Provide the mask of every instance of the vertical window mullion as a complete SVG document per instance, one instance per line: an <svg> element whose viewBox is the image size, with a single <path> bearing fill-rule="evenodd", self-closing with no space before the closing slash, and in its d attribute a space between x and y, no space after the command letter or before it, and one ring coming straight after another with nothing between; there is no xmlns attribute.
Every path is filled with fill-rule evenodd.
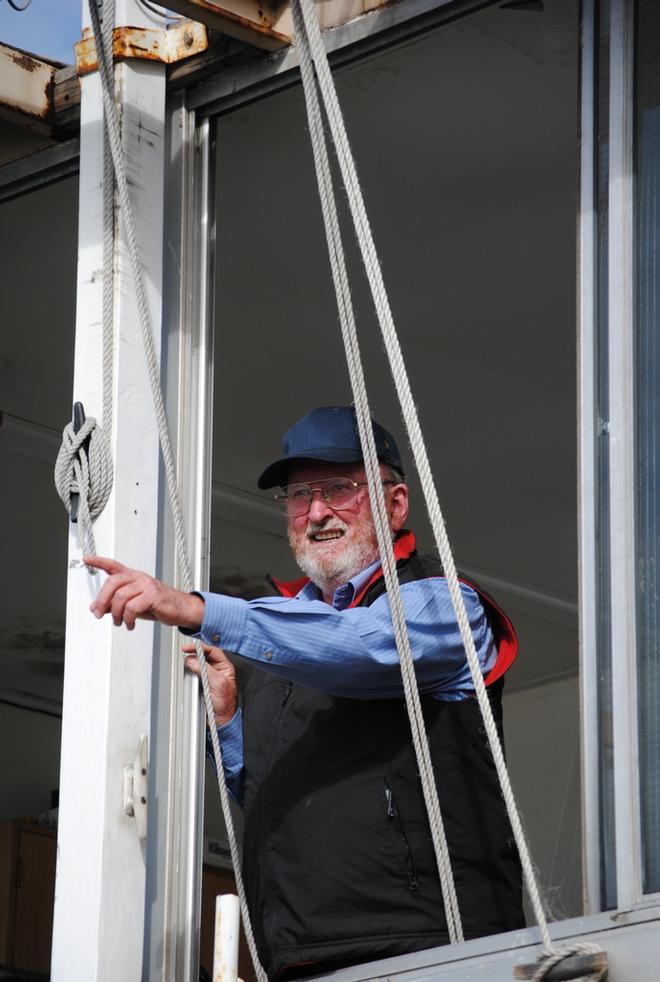
<svg viewBox="0 0 660 982"><path fill-rule="evenodd" d="M610 98L608 268L609 349L610 561L612 674L612 725L614 756L614 800L618 909L628 909L641 900L637 710L636 622L634 495L634 415L633 258L633 4L627 0L612 0L610 28Z"/></svg>

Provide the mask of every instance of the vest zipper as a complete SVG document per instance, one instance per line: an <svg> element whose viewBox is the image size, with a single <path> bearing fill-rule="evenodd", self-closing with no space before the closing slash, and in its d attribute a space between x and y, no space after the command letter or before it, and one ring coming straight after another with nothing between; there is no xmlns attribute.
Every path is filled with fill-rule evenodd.
<svg viewBox="0 0 660 982"><path fill-rule="evenodd" d="M291 694L293 687L293 681L287 681L285 690L282 698L281 705L285 706Z"/></svg>
<svg viewBox="0 0 660 982"><path fill-rule="evenodd" d="M385 793L387 809L387 817L389 821L397 821L398 830L404 847L406 869L405 874L408 890L413 894L419 894L419 886L416 873L416 868L413 855L393 793L386 778L384 781Z"/></svg>

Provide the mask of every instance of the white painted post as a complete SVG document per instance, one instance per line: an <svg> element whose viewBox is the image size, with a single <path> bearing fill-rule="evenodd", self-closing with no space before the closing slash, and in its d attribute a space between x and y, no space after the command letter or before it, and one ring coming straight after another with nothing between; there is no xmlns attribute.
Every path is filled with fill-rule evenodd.
<svg viewBox="0 0 660 982"><path fill-rule="evenodd" d="M238 982L238 950L239 944L240 910L238 897L230 894L216 896L215 919L214 956L213 967L213 982Z"/></svg>
<svg viewBox="0 0 660 982"><path fill-rule="evenodd" d="M52 982L115 982L119 979L136 980L142 976L145 894L145 849L137 833L135 819L125 813L123 798L124 766L135 762L140 735L149 732L154 627L142 622L133 633L113 627L109 618L97 622L87 609L102 580L75 563L81 557L75 526L70 533L57 873L52 965ZM115 252L115 311L114 422L111 438L115 484L110 501L94 527L98 552L153 572L160 532L157 527L159 458L157 435L145 367L129 263L121 232ZM157 345L160 335L163 195L163 130L165 106L165 71L160 64L131 61L116 66L116 90L119 94L123 142L135 212L135 220ZM73 398L83 402L87 415L100 417L102 401L101 355L102 261L102 102L99 76L96 72L81 79L81 123L78 284ZM116 23L147 27L143 9L133 0L116 0ZM83 24L89 25L87 6L83 0Z"/></svg>

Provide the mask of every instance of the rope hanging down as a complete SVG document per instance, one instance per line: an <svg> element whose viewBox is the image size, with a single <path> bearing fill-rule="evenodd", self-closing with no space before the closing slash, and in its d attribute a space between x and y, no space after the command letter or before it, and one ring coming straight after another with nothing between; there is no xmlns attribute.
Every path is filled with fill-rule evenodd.
<svg viewBox="0 0 660 982"><path fill-rule="evenodd" d="M430 752L416 680L385 502L371 421L371 417L350 292L328 157L309 48L299 5L294 1L292 10L309 123L333 278L336 292L341 326L370 494L379 550L391 609L393 629L400 660L404 693L411 725L411 731L428 815L439 874L450 940L455 943L464 939L451 866L438 798Z"/></svg>
<svg viewBox="0 0 660 982"><path fill-rule="evenodd" d="M96 552L93 523L103 510L111 493L113 481L113 468L109 437L112 427L113 403L113 288L114 266L114 177L107 125L103 127L103 230L102 361L102 410L103 430L93 417L87 418L78 429L74 420L63 429L63 441L56 461L54 478L57 491L72 519L78 522L80 547L83 554ZM112 56L114 13L114 0L105 0L103 23L103 47L108 65L110 84L114 87L114 68ZM74 506L78 512L74 518ZM97 571L89 569L93 576Z"/></svg>
<svg viewBox="0 0 660 982"><path fill-rule="evenodd" d="M327 116L358 241L416 465L420 478L438 551L443 564L454 609L510 820L520 855L527 888L540 931L546 957L563 959L566 955L552 945L540 893L520 819L472 636L414 402L375 248L354 163L312 0L291 0L304 82L310 131L333 274L343 334L352 333L353 322L343 253L325 145L325 136L319 113L315 86L313 97L307 93L315 85L309 62L313 62L318 86ZM390 543L381 542L383 495L374 465L375 453L365 394L360 383L353 389L372 503L387 586L390 592L389 574L393 559ZM356 338L351 337L345 347L352 381L362 375ZM402 666L407 702L405 620L401 633L396 625L399 616L392 602L393 620ZM542 979L549 970L543 965L538 968ZM433 828L434 814L429 808L429 820ZM413 734L418 725L411 714ZM447 910L448 923L455 912Z"/></svg>
<svg viewBox="0 0 660 982"><path fill-rule="evenodd" d="M177 558L182 588L188 591L193 589L193 579L176 476L176 469L161 390L153 329L137 242L132 206L127 182L118 115L114 99L114 86L111 80L111 50L100 43L101 27L96 0L87 0L97 49L105 119L118 195L120 213L129 254L148 375L157 425L174 528ZM208 672L202 644L197 641L196 651L199 662L203 696L212 744L222 810L226 827L241 909L244 930L254 965L258 982L267 982L266 975L259 961L244 890L239 853L225 780L208 678ZM104 19L109 30L114 20L107 14L104 0Z"/></svg>

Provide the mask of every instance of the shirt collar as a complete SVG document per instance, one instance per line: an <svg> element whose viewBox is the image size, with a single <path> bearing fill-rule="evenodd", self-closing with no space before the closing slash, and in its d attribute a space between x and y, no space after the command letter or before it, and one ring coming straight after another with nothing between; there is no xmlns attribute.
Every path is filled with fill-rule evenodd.
<svg viewBox="0 0 660 982"><path fill-rule="evenodd" d="M380 560L377 561L358 573L346 583L337 588L334 594L332 605L336 610L343 610L349 607L355 597L374 575L381 565ZM322 599L322 592L311 580L297 594L298 599L307 600Z"/></svg>

